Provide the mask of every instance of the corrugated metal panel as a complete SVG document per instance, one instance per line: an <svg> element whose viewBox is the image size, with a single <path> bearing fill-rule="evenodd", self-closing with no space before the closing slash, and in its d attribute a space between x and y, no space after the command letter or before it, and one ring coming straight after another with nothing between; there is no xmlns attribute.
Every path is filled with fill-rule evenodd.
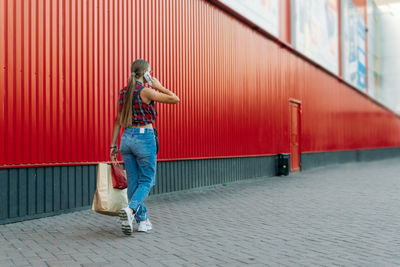
<svg viewBox="0 0 400 267"><path fill-rule="evenodd" d="M154 194L164 193L201 187L232 182L247 179L262 177L275 176L275 156L270 157L231 158L214 159L176 161L160 162L157 166L157 173L156 184L149 193Z"/></svg>
<svg viewBox="0 0 400 267"><path fill-rule="evenodd" d="M9 223L24 220L43 217L84 208L90 208L96 187L97 167L93 165L84 165L80 166L57 166L33 168L18 168L0 169L0 224ZM157 166L157 173L156 184L151 190L150 194L156 194L226 183L253 178L274 176L276 168L276 156L270 157L229 158L213 159L172 161L160 162ZM359 150L302 154L302 170L332 164L359 161L366 161L400 156L400 148L393 149Z"/></svg>
<svg viewBox="0 0 400 267"><path fill-rule="evenodd" d="M4 222L18 221L22 218L35 218L64 211L90 206L92 202L96 185L96 177L97 173L95 165L84 166L43 167L35 168L26 168L4 169L0 170L0 188L2 188L0 195L0 224Z"/></svg>
<svg viewBox="0 0 400 267"><path fill-rule="evenodd" d="M342 151L328 152L306 153L301 154L301 160L302 164L301 169L304 170L312 169L312 168L324 166L335 164L347 163L352 162L366 162L375 160L379 160L398 157L400 156L400 148L384 148L380 149L372 149L352 150Z"/></svg>
<svg viewBox="0 0 400 267"><path fill-rule="evenodd" d="M4 0L0 2L0 37L6 42L0 42L0 124L0 139L4 148L0 154L0 166L35 163L95 162L107 160L118 91L127 83L130 63L137 58L148 58L156 74L165 85L180 96L181 102L178 106L158 105L161 152L158 159L209 158L266 155L289 151L288 127L289 115L289 96L303 101L302 152L381 147L400 146L400 119L357 93L330 75L231 17L207 2L198 0L130 1L79 1L38 1Z"/></svg>
<svg viewBox="0 0 400 267"><path fill-rule="evenodd" d="M48 216L82 208L89 208L92 203L96 185L97 171L96 165L83 165L81 166L58 166L31 168L20 168L0 169L0 224ZM157 167L157 181L150 193L157 194L225 183L250 178L273 176L275 172L274 157L254 157L250 158L215 159L203 160L177 161L160 162Z"/></svg>

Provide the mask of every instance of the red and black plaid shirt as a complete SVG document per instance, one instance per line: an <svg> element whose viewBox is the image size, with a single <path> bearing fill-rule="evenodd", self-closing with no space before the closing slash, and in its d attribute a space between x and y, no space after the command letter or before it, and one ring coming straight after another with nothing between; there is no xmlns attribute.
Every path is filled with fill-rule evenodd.
<svg viewBox="0 0 400 267"><path fill-rule="evenodd" d="M152 123L155 119L157 114L154 101L152 101L148 104L144 103L141 98L138 94L144 87L142 82L137 81L135 89L133 93L132 100L132 126L143 126ZM124 87L119 94L119 110L122 111L123 106L126 92L128 88Z"/></svg>

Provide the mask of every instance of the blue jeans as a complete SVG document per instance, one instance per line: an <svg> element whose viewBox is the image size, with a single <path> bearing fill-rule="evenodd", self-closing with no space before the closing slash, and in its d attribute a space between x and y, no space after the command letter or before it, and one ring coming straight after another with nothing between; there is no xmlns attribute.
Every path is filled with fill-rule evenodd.
<svg viewBox="0 0 400 267"><path fill-rule="evenodd" d="M147 209L143 202L148 195L151 188L155 185L156 167L156 149L155 138L153 129L129 127L124 129L120 145L120 152L125 165L126 173L127 171L128 199L128 206L135 211L135 217L137 222L144 221L148 219Z"/></svg>

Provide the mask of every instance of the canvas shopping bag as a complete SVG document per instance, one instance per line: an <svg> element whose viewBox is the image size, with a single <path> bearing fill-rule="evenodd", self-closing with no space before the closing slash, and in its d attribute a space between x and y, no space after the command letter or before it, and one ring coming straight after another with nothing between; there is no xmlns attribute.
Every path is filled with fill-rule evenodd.
<svg viewBox="0 0 400 267"><path fill-rule="evenodd" d="M120 190L113 187L111 164L98 163L97 180L97 186L93 201L92 210L99 213L112 216L118 216L119 210L127 206L128 205L127 194L127 189Z"/></svg>

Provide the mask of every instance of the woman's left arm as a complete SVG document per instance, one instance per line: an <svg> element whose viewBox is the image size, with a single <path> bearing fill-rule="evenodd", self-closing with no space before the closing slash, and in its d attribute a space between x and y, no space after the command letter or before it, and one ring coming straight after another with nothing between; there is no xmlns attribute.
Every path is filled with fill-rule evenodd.
<svg viewBox="0 0 400 267"><path fill-rule="evenodd" d="M120 114L121 116L119 109L119 102L118 100L117 107L117 113L116 118L114 122L114 125L112 134L112 138L110 148L110 157L112 161L118 157L118 148L117 143L119 134L121 129L120 120Z"/></svg>

